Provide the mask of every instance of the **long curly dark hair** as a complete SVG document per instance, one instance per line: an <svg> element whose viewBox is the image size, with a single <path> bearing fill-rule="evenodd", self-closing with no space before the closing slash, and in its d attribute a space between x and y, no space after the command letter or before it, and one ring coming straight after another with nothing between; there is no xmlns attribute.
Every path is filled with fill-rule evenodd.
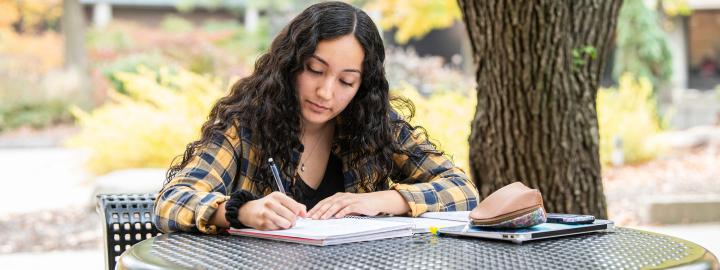
<svg viewBox="0 0 720 270"><path fill-rule="evenodd" d="M233 85L229 94L218 101L210 112L209 119L203 124L201 138L187 145L181 162L170 167L165 180L170 181L181 169L185 167L200 147L208 145L214 136L221 135L231 125L235 125L239 133L241 127L252 131L257 153L255 163L261 168L265 168L268 156L275 158L280 168L288 175L294 175L298 165L290 162L293 149L300 149L301 120L298 94L294 86L296 77L303 69L305 61L313 54L318 42L352 34L364 48L363 72L360 86L356 95L339 116L341 120L336 127L336 136L339 147L352 156L349 166L359 173L360 186L368 191L385 189L393 165L392 156L397 153L414 154L401 149L394 138L402 125L415 129L404 120L391 117L392 111L391 103L405 108L405 118L411 118L414 111L413 103L403 98L390 98L388 85L384 71L385 49L376 26L365 12L348 4L340 2L325 2L310 6L290 22L273 41L269 50L256 61L254 72ZM259 193L270 187L268 170L259 170L260 175L254 178Z"/></svg>

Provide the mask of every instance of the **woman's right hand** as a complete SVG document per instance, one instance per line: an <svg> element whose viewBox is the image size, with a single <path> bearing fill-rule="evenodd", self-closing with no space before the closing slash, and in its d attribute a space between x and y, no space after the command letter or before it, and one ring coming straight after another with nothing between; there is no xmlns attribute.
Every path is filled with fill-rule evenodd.
<svg viewBox="0 0 720 270"><path fill-rule="evenodd" d="M307 213L306 206L297 202L291 198L280 192L272 192L272 193L260 199L247 202L239 209L239 221L243 224L249 227L260 230L270 230L289 229L294 225L298 217L304 217Z"/></svg>

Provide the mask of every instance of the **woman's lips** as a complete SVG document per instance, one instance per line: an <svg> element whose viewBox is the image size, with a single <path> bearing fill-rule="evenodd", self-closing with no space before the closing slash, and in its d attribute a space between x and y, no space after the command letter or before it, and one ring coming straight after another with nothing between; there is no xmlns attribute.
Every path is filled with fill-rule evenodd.
<svg viewBox="0 0 720 270"><path fill-rule="evenodd" d="M306 101L309 103L310 106L308 107L313 111L317 113L322 113L330 110L330 108L319 105L310 101Z"/></svg>

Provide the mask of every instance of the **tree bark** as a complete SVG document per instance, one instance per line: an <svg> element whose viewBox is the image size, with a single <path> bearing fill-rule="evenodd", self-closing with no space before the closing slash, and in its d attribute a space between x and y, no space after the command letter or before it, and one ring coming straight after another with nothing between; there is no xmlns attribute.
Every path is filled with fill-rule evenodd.
<svg viewBox="0 0 720 270"><path fill-rule="evenodd" d="M623 0L458 0L472 45L476 72L478 101L469 139L471 174L483 198L499 188L515 181L521 181L531 187L540 189L544 197L546 209L550 212L592 214L599 218L607 218L607 208L600 173L598 124L595 100L604 63L615 30L618 13Z"/></svg>
<svg viewBox="0 0 720 270"><path fill-rule="evenodd" d="M92 93L92 89L88 67L88 58L85 45L85 18L82 6L79 0L63 0L63 14L61 18L61 29L63 33L64 41L64 66L67 77L76 77L77 84L78 96L75 104L83 108L88 109L93 106Z"/></svg>
<svg viewBox="0 0 720 270"><path fill-rule="evenodd" d="M63 15L61 19L61 25L64 37L65 67L68 68L75 68L84 71L87 69L87 57L85 49L84 28L84 17L81 4L80 4L79 0L63 0Z"/></svg>

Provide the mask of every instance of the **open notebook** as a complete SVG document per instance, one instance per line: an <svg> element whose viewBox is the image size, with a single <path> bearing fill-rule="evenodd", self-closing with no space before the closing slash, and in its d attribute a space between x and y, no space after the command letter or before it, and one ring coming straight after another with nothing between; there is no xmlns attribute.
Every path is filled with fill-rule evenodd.
<svg viewBox="0 0 720 270"><path fill-rule="evenodd" d="M419 217L424 218L435 219L446 220L457 221L465 223L469 221L469 215L470 211L452 211L448 212L427 212L420 215Z"/></svg>
<svg viewBox="0 0 720 270"><path fill-rule="evenodd" d="M304 218L297 219L295 226L289 229L283 230L262 231L253 229L240 229L230 228L228 231L230 234L298 243L322 246L398 237L410 236L412 233L413 224L409 223L378 219L374 218L354 217L347 217L338 219L316 220Z"/></svg>
<svg viewBox="0 0 720 270"><path fill-rule="evenodd" d="M375 219L394 221L413 224L413 233L429 233L434 231L433 228L436 230L441 228L458 226L467 224L469 220L469 215L470 211L453 211L449 212L428 212L421 214L418 218L404 217L376 217Z"/></svg>
<svg viewBox="0 0 720 270"><path fill-rule="evenodd" d="M392 221L413 224L412 231L414 234L419 233L428 233L432 232L432 228L439 229L441 228L458 226L467 224L467 221L461 222L463 221L452 220L446 219L428 218L420 216L416 218L404 217L376 217L372 219Z"/></svg>

